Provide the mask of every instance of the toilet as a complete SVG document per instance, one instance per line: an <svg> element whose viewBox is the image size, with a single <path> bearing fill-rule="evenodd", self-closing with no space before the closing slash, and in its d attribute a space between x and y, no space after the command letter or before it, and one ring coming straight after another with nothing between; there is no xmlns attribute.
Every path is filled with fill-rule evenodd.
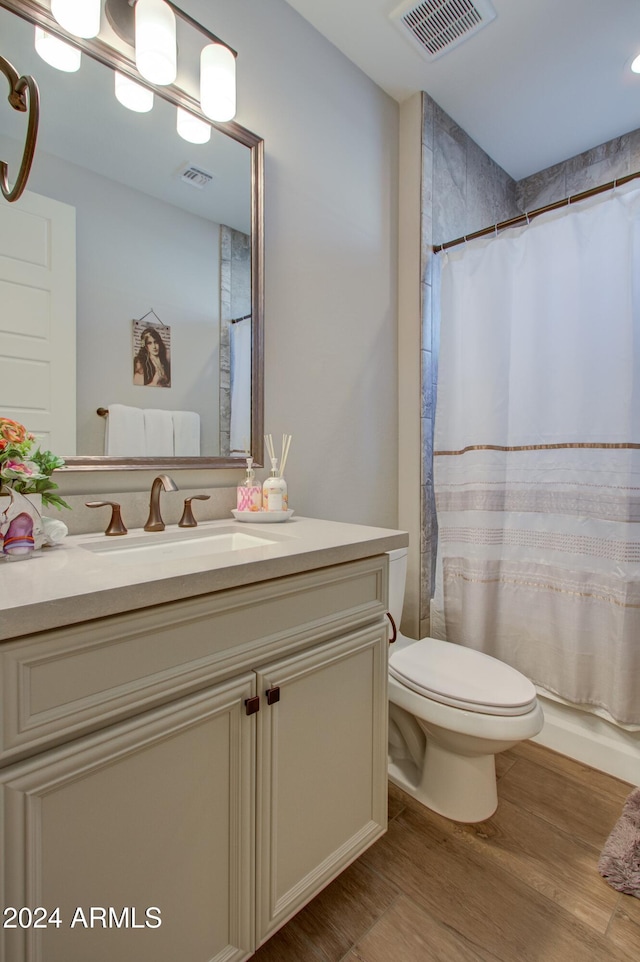
<svg viewBox="0 0 640 962"><path fill-rule="evenodd" d="M426 638L417 641L405 638L398 632L396 642L389 648L389 779L428 808L455 821L476 822L485 820L495 812L498 803L495 767L495 755L541 732L544 716L531 681L515 669L484 653L442 640ZM391 615L396 625L400 625L406 577L407 548L389 552L389 603Z"/></svg>

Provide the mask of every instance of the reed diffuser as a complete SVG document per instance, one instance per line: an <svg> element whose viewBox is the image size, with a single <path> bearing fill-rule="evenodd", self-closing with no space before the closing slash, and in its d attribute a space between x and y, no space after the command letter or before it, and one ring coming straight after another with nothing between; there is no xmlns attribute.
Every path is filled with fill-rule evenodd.
<svg viewBox="0 0 640 962"><path fill-rule="evenodd" d="M288 511L288 489L283 474L291 441L292 435L282 435L282 454L280 460L280 467L278 471L278 459L275 453L272 435L264 435L266 448L271 464L271 474L263 483L263 511Z"/></svg>

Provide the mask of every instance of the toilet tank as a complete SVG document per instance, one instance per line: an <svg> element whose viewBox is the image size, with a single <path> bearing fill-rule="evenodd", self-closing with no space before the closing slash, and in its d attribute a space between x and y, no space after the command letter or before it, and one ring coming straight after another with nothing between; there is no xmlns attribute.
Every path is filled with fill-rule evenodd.
<svg viewBox="0 0 640 962"><path fill-rule="evenodd" d="M407 566L407 548L401 548L387 552L389 560L389 610L399 631L401 621L405 589Z"/></svg>

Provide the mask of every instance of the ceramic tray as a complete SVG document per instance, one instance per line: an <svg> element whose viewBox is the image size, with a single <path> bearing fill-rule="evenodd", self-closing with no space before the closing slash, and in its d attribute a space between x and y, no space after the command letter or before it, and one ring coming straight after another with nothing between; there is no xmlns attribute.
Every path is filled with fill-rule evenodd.
<svg viewBox="0 0 640 962"><path fill-rule="evenodd" d="M236 509L232 509L232 513L235 519L242 522L259 523L274 523L287 521L295 513L292 509L280 511L241 511Z"/></svg>

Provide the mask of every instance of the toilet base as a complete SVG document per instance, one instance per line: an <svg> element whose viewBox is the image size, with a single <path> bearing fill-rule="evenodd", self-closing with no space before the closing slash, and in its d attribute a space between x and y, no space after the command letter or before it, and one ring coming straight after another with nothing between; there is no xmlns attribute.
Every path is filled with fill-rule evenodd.
<svg viewBox="0 0 640 962"><path fill-rule="evenodd" d="M495 758L494 754L467 756L454 754L428 739L421 773L417 765L408 759L390 759L388 770L389 780L431 810L454 821L472 823L484 821L495 813L498 803L495 768Z"/></svg>

